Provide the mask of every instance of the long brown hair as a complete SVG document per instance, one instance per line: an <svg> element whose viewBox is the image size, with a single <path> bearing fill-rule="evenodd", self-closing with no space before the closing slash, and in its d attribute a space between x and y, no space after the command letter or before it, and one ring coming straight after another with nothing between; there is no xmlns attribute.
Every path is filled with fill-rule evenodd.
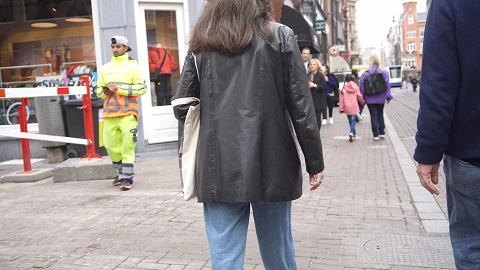
<svg viewBox="0 0 480 270"><path fill-rule="evenodd" d="M269 0L209 0L206 5L193 30L189 43L189 49L194 53L205 51L217 51L229 55L237 55L246 51L252 42L254 38L258 36L265 40L270 40L273 36L273 29L268 25L273 20L271 16L272 7Z"/></svg>

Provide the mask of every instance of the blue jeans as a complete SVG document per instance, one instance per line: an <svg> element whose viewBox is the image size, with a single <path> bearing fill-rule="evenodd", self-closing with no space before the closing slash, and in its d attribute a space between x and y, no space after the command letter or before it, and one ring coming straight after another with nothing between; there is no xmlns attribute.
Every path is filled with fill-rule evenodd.
<svg viewBox="0 0 480 270"><path fill-rule="evenodd" d="M371 119L371 123L373 135L374 137L378 137L380 135L385 135L385 127L383 111L384 109L384 104L367 104L370 113Z"/></svg>
<svg viewBox="0 0 480 270"><path fill-rule="evenodd" d="M347 118L349 122L350 128L350 133L354 134L352 135L355 136L356 136L356 132L355 128L356 122L357 118L356 120L356 115L347 115Z"/></svg>
<svg viewBox="0 0 480 270"><path fill-rule="evenodd" d="M456 266L458 270L467 269L479 269L480 265L480 168L453 157L446 155L444 157L444 170L446 178L446 189L448 213L450 226L450 236L453 249Z"/></svg>
<svg viewBox="0 0 480 270"><path fill-rule="evenodd" d="M252 207L257 235L261 256L266 270L289 270L296 269L295 255L291 227L291 201L285 202L236 203L222 202L218 202L204 203L204 217L210 252L212 259L212 270L243 270L247 235L250 213L250 204Z"/></svg>

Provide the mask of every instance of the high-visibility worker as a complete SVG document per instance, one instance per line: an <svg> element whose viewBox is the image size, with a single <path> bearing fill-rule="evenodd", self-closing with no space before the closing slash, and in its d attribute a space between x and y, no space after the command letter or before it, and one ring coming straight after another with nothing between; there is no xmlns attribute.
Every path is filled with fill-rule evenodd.
<svg viewBox="0 0 480 270"><path fill-rule="evenodd" d="M120 36L113 36L111 39L112 57L111 61L102 66L98 73L98 77L96 93L98 97L105 98L103 110L104 127L103 131L104 145L109 156L117 170L117 175L113 182L114 187L120 185L120 190L130 190L132 186L134 174L133 168L135 157L135 148L138 136L138 97L146 93L146 85L138 62L128 56L127 52L131 51L126 37Z"/></svg>

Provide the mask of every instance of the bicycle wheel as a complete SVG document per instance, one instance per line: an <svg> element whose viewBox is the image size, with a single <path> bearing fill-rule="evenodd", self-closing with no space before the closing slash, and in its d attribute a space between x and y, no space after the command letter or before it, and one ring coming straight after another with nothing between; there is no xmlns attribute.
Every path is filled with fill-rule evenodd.
<svg viewBox="0 0 480 270"><path fill-rule="evenodd" d="M10 118L10 113L15 107L16 106L20 106L23 104L20 102L13 102L9 107L6 112L6 119L8 124L11 125L13 124ZM28 121L30 114L30 112L28 106L26 106L26 110L27 118L26 120Z"/></svg>

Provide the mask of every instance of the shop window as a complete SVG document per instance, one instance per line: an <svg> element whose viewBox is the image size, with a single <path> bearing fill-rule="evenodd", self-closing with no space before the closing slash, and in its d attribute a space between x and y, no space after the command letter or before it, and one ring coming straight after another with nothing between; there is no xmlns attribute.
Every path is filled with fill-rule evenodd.
<svg viewBox="0 0 480 270"><path fill-rule="evenodd" d="M12 0L0 0L0 23L9 23L14 21L14 12Z"/></svg>
<svg viewBox="0 0 480 270"><path fill-rule="evenodd" d="M152 74L155 69L161 68L161 73L159 77L151 76L151 80L152 98L152 106L158 106L171 105L170 101L174 93L180 75L178 47L177 25L176 16L176 11L158 10L146 10L145 15L147 34L149 69ZM172 69L176 65L177 69Z"/></svg>
<svg viewBox="0 0 480 270"><path fill-rule="evenodd" d="M0 23L0 88L15 88L45 86L53 87L61 85L81 85L77 78L82 74L89 74L92 78L96 77L94 36L91 15L91 0L64 0L60 1L46 0L30 0L18 1L0 0L0 12L10 7L13 11L9 14L26 14L21 18L13 18L11 23ZM0 99L0 125L14 124L18 123L18 99ZM29 99L29 123L36 123L34 99ZM0 18L5 19L2 12Z"/></svg>

